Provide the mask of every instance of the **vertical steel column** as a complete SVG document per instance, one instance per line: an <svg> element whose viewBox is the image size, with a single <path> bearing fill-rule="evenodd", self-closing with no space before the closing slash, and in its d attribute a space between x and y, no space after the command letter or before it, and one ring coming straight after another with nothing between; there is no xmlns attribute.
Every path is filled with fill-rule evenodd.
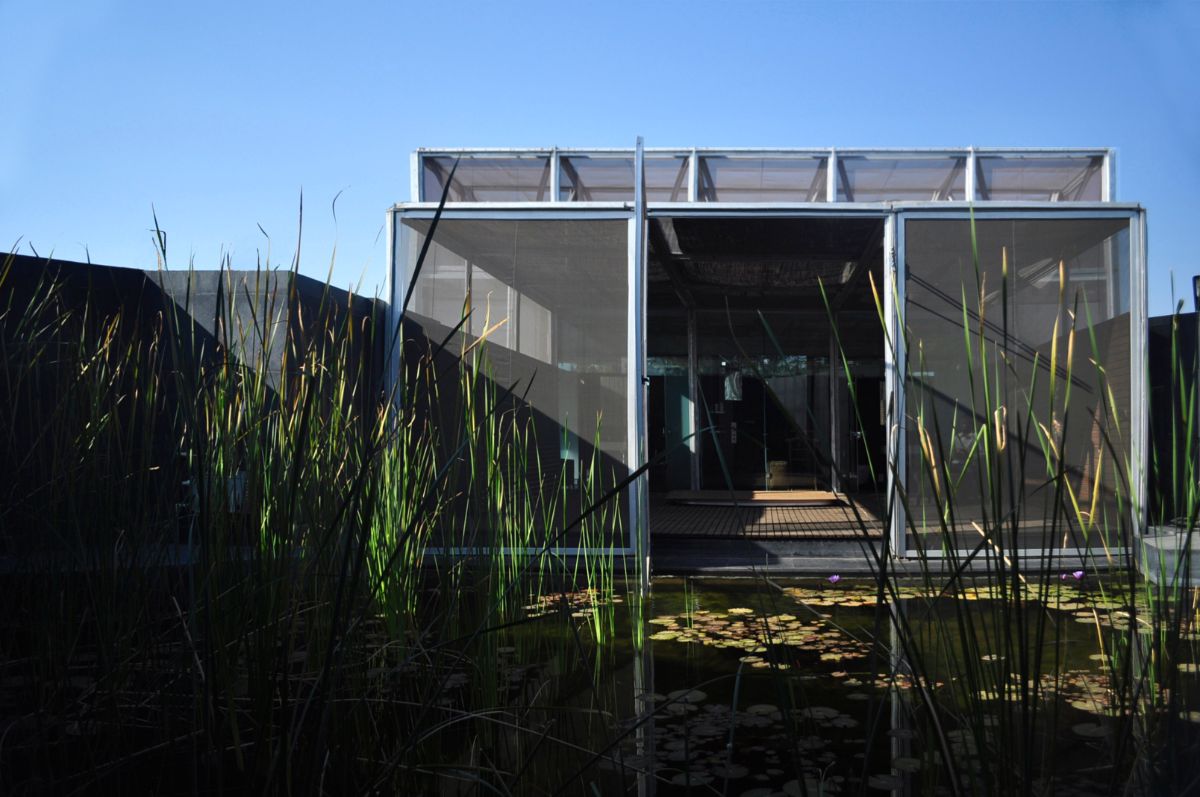
<svg viewBox="0 0 1200 797"><path fill-rule="evenodd" d="M634 227L632 269L630 276L630 308L631 356L628 368L634 379L632 384L634 447L630 450L631 469L642 469L647 461L647 437L646 398L647 384L645 354L645 325L646 313L645 290L645 263L647 251L644 152L643 138L639 136L636 142L635 158ZM644 473L631 484L630 494L631 516L638 560L638 572L643 596L648 596L650 571L650 546L648 512L648 476Z"/></svg>
<svg viewBox="0 0 1200 797"><path fill-rule="evenodd" d="M555 202L560 201L561 185L560 155L557 148L553 148L550 153L550 201Z"/></svg>
<svg viewBox="0 0 1200 797"><path fill-rule="evenodd" d="M688 202L697 202L699 198L699 155L694 147L688 156L689 162L688 191Z"/></svg>
<svg viewBox="0 0 1200 797"><path fill-rule="evenodd" d="M838 198L837 190L838 184L838 158L836 149L831 149L828 157L827 176L827 184L826 188L827 192L826 202L836 202Z"/></svg>
<svg viewBox="0 0 1200 797"><path fill-rule="evenodd" d="M1105 152L1104 159L1104 164L1101 175L1102 179L1101 193L1103 201L1112 202L1116 200L1116 172L1115 155L1114 150L1110 149Z"/></svg>
<svg viewBox="0 0 1200 797"><path fill-rule="evenodd" d="M1146 256L1147 237L1145 210L1140 210L1130 221L1130 306L1129 310L1131 345L1130 377L1133 381L1131 392L1131 405L1132 443L1131 448L1132 470L1135 479L1132 506L1134 533L1140 535L1146 532L1147 513L1148 395L1148 326Z"/></svg>
<svg viewBox="0 0 1200 797"><path fill-rule="evenodd" d="M887 504L891 508L890 529L893 551L898 557L906 554L905 530L906 522L903 505L897 498L906 486L905 381L906 353L904 348L903 309L904 294L903 231L903 218L895 212L886 218L884 240L884 272L882 285L886 339L884 353L885 377L885 393L888 398L886 435L887 453Z"/></svg>
<svg viewBox="0 0 1200 797"><path fill-rule="evenodd" d="M968 150L965 168L964 194L967 201L972 202L976 201L976 172L977 166L975 148L971 146Z"/></svg>
<svg viewBox="0 0 1200 797"><path fill-rule="evenodd" d="M411 154L410 161L410 196L412 201L416 202L425 201L422 191L421 167L422 167L420 152L415 151Z"/></svg>
<svg viewBox="0 0 1200 797"><path fill-rule="evenodd" d="M695 308L690 306L687 310L687 324L688 392L690 404L689 431L688 443L690 463L690 489L701 490L700 431L702 420L701 409L699 405L700 396L698 366L698 334Z"/></svg>

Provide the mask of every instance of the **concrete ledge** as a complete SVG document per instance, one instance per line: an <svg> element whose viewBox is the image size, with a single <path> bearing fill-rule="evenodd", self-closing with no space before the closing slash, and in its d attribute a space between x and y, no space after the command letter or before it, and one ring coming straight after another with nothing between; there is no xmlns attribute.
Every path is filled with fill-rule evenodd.
<svg viewBox="0 0 1200 797"><path fill-rule="evenodd" d="M1186 576L1185 586L1194 587L1200 586L1200 531L1158 526L1149 528L1148 532L1139 542L1138 549L1139 565L1145 577L1153 583L1170 584Z"/></svg>

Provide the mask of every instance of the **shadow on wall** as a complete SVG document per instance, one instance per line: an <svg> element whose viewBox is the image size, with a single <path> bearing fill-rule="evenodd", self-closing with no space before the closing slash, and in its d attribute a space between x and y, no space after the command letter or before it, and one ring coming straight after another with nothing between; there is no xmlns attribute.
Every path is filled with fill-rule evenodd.
<svg viewBox="0 0 1200 797"><path fill-rule="evenodd" d="M320 361L337 353L327 349L334 337L351 342L350 374L355 384L350 401L363 410L378 400L384 388L383 348L384 304L287 271L149 271L7 254L0 263L0 357L6 382L0 413L0 467L6 472L0 491L0 553L17 553L26 539L35 545L54 497L54 485L70 475L70 460L60 442L48 443L46 430L65 414L77 419L90 408L63 404L87 402L74 387L97 341L107 340L111 350L125 353L106 386L115 397L147 383L128 366L151 369L161 393L155 414L147 416L144 402L116 401L117 421L128 430L124 449L112 453L114 468L145 468L158 486L142 499L165 510L185 499L180 485L188 479L182 450L184 403L193 401L179 385L202 386L227 359L264 379L273 402L288 394L286 383L300 376L297 352L316 351ZM331 336L327 332L352 323L353 335ZM167 378L184 370L186 379Z"/></svg>

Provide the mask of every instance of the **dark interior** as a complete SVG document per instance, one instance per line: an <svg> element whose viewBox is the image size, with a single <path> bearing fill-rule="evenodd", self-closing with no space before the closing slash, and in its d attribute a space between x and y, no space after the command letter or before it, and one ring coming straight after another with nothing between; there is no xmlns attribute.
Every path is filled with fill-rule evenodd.
<svg viewBox="0 0 1200 797"><path fill-rule="evenodd" d="M883 481L884 438L881 420L883 334L871 281L882 296L883 218L677 217L650 219L647 308L648 424L652 491L746 489L875 490ZM685 438L698 428L694 441Z"/></svg>

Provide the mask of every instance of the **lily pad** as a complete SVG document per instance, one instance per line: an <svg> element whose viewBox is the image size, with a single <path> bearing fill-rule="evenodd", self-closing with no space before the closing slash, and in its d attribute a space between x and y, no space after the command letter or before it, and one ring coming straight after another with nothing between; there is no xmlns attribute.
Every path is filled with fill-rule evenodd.
<svg viewBox="0 0 1200 797"><path fill-rule="evenodd" d="M667 697L672 700L684 703L699 703L707 698L707 694L701 690L695 689L680 689L668 693Z"/></svg>
<svg viewBox="0 0 1200 797"><path fill-rule="evenodd" d="M1108 735L1109 731L1107 727L1101 723L1089 722L1075 724L1072 727L1072 732L1079 736L1086 738L1102 738Z"/></svg>

